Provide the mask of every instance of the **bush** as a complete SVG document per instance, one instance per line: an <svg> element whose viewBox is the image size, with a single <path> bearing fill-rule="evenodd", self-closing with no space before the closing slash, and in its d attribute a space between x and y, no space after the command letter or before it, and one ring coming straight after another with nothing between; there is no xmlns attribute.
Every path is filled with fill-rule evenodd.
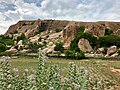
<svg viewBox="0 0 120 90"><path fill-rule="evenodd" d="M48 45L47 44L47 42L45 41L43 41L44 46Z"/></svg>
<svg viewBox="0 0 120 90"><path fill-rule="evenodd" d="M67 58L78 59L76 60L80 59L84 59L85 57L85 56L84 52L81 51L79 52L68 50L66 51L65 52L66 59Z"/></svg>
<svg viewBox="0 0 120 90"><path fill-rule="evenodd" d="M120 56L120 50L117 51Z"/></svg>
<svg viewBox="0 0 120 90"><path fill-rule="evenodd" d="M14 53L8 52L0 52L0 56L9 56L13 54Z"/></svg>
<svg viewBox="0 0 120 90"><path fill-rule="evenodd" d="M80 51L80 52L81 53L77 52L75 57L77 60L80 59L84 59L85 57L85 56L84 52Z"/></svg>
<svg viewBox="0 0 120 90"><path fill-rule="evenodd" d="M21 36L18 36L17 38L17 42L21 40L25 40L26 38L24 34L22 32Z"/></svg>
<svg viewBox="0 0 120 90"><path fill-rule="evenodd" d="M31 51L36 53L38 50L38 49L42 47L42 45L40 45L35 42L34 43L30 42L27 44L29 45L29 49L31 49Z"/></svg>
<svg viewBox="0 0 120 90"><path fill-rule="evenodd" d="M105 35L111 35L113 33L112 29L110 29L106 28L105 31Z"/></svg>
<svg viewBox="0 0 120 90"><path fill-rule="evenodd" d="M62 31L62 29L58 28L56 28L55 31L58 32Z"/></svg>
<svg viewBox="0 0 120 90"><path fill-rule="evenodd" d="M120 47L120 37L118 36L112 35L108 35L110 36L104 36L99 38L99 41L100 47L109 47L113 45L117 45L115 46Z"/></svg>
<svg viewBox="0 0 120 90"><path fill-rule="evenodd" d="M0 52L4 52L6 50L6 46L4 44L0 43Z"/></svg>
<svg viewBox="0 0 120 90"><path fill-rule="evenodd" d="M63 44L63 43L59 42L61 43L56 43L56 45L54 49L55 51L59 51L63 52L64 49Z"/></svg>
<svg viewBox="0 0 120 90"><path fill-rule="evenodd" d="M11 39L7 39L3 42L7 45L12 45L13 46L14 45L14 41Z"/></svg>
<svg viewBox="0 0 120 90"><path fill-rule="evenodd" d="M39 27L38 31L39 29L38 33L40 33L44 31L45 31L45 29L41 27Z"/></svg>
<svg viewBox="0 0 120 90"><path fill-rule="evenodd" d="M14 40L13 42L12 38L8 37L3 36L5 35L0 35L0 43L1 43L7 46L8 45L9 45L13 46L14 44Z"/></svg>
<svg viewBox="0 0 120 90"><path fill-rule="evenodd" d="M80 26L79 30L81 30L79 32L83 33L85 29L85 26Z"/></svg>

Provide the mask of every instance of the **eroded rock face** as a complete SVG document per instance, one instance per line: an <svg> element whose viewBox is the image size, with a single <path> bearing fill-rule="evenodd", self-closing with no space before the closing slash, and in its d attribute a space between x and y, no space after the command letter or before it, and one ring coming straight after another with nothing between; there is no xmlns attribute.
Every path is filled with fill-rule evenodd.
<svg viewBox="0 0 120 90"><path fill-rule="evenodd" d="M79 26L75 23L71 24L70 24L65 27L63 31L64 43L65 47L66 45L68 49L70 47L70 43L72 39L73 40L78 32L79 28Z"/></svg>
<svg viewBox="0 0 120 90"><path fill-rule="evenodd" d="M85 30L84 32L90 33L97 36L104 36L106 27L107 28L109 28L113 30L113 34L118 35L119 37L120 33L120 22L80 22L72 21L68 21L62 20L64 21L58 20L27 20L23 20L25 21L20 21L14 25L10 26L8 30L5 34L5 36L9 36L14 38L12 39L15 39L22 34L25 34L26 38L27 38L28 42L37 42L44 47L43 41L44 42L45 40L47 43L47 48L49 48L49 46L52 46L52 43L48 43L51 42L55 43L58 42L62 42L64 43L64 47L65 49L69 49L70 48L70 44L71 40L73 40L80 30L80 26L85 26ZM79 46L81 47L80 49L86 52L89 52L93 50L89 43L90 42L84 41L85 42L81 41L86 44ZM60 32L56 32L55 30L57 29L62 29L62 31ZM39 41L38 42L39 37L42 39ZM40 30L43 30L43 32L40 32ZM18 45L19 46L25 46L23 45ZM104 52L105 51L101 51L102 49L100 51L100 52ZM16 46L17 44L17 43L15 44ZM41 36L37 36L38 35L39 35ZM44 49L46 48L42 48Z"/></svg>
<svg viewBox="0 0 120 90"><path fill-rule="evenodd" d="M79 49L84 52L92 52L93 50L93 49L90 44L88 40L83 38L79 40L78 45Z"/></svg>
<svg viewBox="0 0 120 90"><path fill-rule="evenodd" d="M87 25L84 32L90 33L97 36L104 36L105 32L105 26L102 25L98 23L91 23Z"/></svg>
<svg viewBox="0 0 120 90"><path fill-rule="evenodd" d="M35 42L39 40L40 36L39 35L35 35L37 36L31 37L29 38L30 42Z"/></svg>

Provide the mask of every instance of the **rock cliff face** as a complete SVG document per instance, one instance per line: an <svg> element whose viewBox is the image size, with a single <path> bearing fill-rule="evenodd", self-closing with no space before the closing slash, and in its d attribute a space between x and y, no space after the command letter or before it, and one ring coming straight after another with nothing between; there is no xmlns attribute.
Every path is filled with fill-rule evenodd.
<svg viewBox="0 0 120 90"><path fill-rule="evenodd" d="M63 35L59 36L63 38L60 40L63 40L64 44L65 45L69 47L70 43L70 41L74 39L76 35L79 31L79 27L81 26L85 26L85 31L83 32L87 32L93 34L97 36L104 36L105 32L105 29L108 28L112 29L113 30L113 34L118 35L120 35L120 22L81 22L69 21L53 20L43 20L37 19L39 20L33 20L29 21L23 20L25 21L20 21L16 24L15 25L11 25L8 30L5 34L5 36L16 36L22 33L24 33L27 38L29 39L31 37L35 36L35 33L39 32L39 30L42 30L47 32L45 33L49 35L49 33L53 32L54 34L55 30L56 29L60 29L62 30L62 34Z"/></svg>

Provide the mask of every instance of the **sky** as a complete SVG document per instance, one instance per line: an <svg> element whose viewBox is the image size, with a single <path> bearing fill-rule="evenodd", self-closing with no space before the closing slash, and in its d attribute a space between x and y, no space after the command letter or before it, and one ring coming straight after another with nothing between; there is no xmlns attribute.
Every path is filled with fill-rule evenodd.
<svg viewBox="0 0 120 90"><path fill-rule="evenodd" d="M66 20L83 21L89 22L102 21L111 21L120 22L120 0L0 0L0 34L3 34L8 30L9 26L16 23L20 20L26 20L43 19L49 19L62 20Z"/></svg>

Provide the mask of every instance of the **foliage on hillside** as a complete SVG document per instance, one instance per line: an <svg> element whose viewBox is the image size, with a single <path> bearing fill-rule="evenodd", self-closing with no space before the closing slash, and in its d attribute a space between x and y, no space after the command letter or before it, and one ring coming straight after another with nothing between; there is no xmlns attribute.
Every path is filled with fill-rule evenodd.
<svg viewBox="0 0 120 90"><path fill-rule="evenodd" d="M78 47L78 43L81 38L87 39L90 43L91 46L95 49L101 47L109 47L113 45L117 45L115 46L120 47L120 37L115 35L112 35L113 31L111 29L107 29L106 27L105 32L105 36L100 37L93 35L89 33L84 33L84 29L86 29L82 26L81 28L80 26L80 31L79 32L76 36L74 40L71 41L70 46L70 50L73 50L71 51L75 50L76 52L80 52L80 49Z"/></svg>
<svg viewBox="0 0 120 90"><path fill-rule="evenodd" d="M10 38L9 37L5 37L2 35L0 35L0 52L4 52L7 48L8 50L8 46L13 46L14 45L14 41Z"/></svg>

